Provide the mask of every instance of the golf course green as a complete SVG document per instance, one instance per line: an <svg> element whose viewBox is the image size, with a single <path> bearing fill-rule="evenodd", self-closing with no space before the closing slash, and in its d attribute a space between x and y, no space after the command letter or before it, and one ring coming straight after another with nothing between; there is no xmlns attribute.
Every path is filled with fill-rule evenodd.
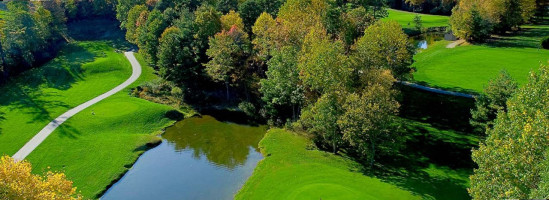
<svg viewBox="0 0 549 200"><path fill-rule="evenodd" d="M421 199L414 195L393 185L384 182L379 179L366 176L360 172L360 165L348 159L323 151L310 149L315 145L306 138L281 129L271 129L260 143L261 152L267 157L258 164L253 174L234 199L262 199L266 200L273 199L358 199Z"/></svg>
<svg viewBox="0 0 549 200"><path fill-rule="evenodd" d="M449 26L449 16L435 15L425 14L421 14L410 12L393 9L387 9L389 16L383 19L386 20L394 20L398 22L404 29L411 29L415 27L414 19L417 14L421 17L423 27L427 28L434 27L445 27Z"/></svg>
<svg viewBox="0 0 549 200"><path fill-rule="evenodd" d="M414 80L418 82L422 82L426 85L457 91L468 91L474 93L480 92L490 79L496 77L501 70L505 70L520 84L526 83L529 71L538 69L541 64L546 64L549 60L549 50L540 49L540 43L543 36L549 35L549 25L539 25L535 26L523 26L520 32L506 36L502 36L496 37L482 44L468 44L451 48L445 48L451 41L440 41L432 45L427 49L423 50L414 57L415 63L411 66L415 69Z"/></svg>

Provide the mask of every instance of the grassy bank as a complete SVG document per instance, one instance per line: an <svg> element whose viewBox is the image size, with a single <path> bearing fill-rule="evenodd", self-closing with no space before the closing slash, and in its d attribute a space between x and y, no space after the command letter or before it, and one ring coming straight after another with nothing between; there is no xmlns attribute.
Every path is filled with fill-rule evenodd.
<svg viewBox="0 0 549 200"><path fill-rule="evenodd" d="M423 82L427 85L453 90L460 91L480 92L490 79L496 77L499 72L504 69L508 71L515 80L522 84L526 82L529 71L537 69L541 63L547 63L549 60L549 50L539 49L541 38L549 34L549 25L539 25L537 26L524 26L522 31L516 34L497 37L483 44L473 44L461 46L454 48L445 48L451 42L447 41L440 41L419 53L414 57L415 61L413 67L417 69L414 75L414 79L419 82Z"/></svg>
<svg viewBox="0 0 549 200"><path fill-rule="evenodd" d="M385 183L378 179L362 175L359 164L350 160L325 152L317 150L308 150L313 144L308 139L280 129L274 129L269 131L260 143L261 152L267 157L259 163L253 174L236 196L236 199L356 199L418 199L419 197L400 189L393 185Z"/></svg>
<svg viewBox="0 0 549 200"><path fill-rule="evenodd" d="M78 42L67 45L54 60L41 67L30 70L20 75L1 87L0 102L0 111L3 115L4 120L0 121L0 154L12 155L53 119L66 111L99 95L113 88L127 79L131 74L131 66L123 54L115 52L108 42Z"/></svg>
<svg viewBox="0 0 549 200"><path fill-rule="evenodd" d="M404 11L392 9L388 9L389 16L383 20L394 20L398 22L404 29L413 29L415 25L413 21L414 17L419 13L416 13ZM423 27L427 28L434 27L445 27L449 25L449 17L447 16L435 15L423 14L419 14L421 16Z"/></svg>
<svg viewBox="0 0 549 200"><path fill-rule="evenodd" d="M156 136L162 128L174 122L165 117L165 113L173 108L129 96L130 88L157 78L152 68L148 67L141 57L137 54L138 60L143 64L143 74L134 84L122 91L94 105L71 118L54 132L35 150L27 158L33 165L33 169L36 173L48 170L65 172L86 198L95 198L114 180L123 174L147 147L145 144L158 141ZM90 41L69 44L55 59L44 66L30 70L2 87L3 93L0 97L1 109L3 119L0 123L0 153L12 155L51 120L66 111L113 88L131 76L131 66L122 53L116 53L110 42Z"/></svg>
<svg viewBox="0 0 549 200"><path fill-rule="evenodd" d="M63 170L86 197L92 198L99 194L114 180L121 176L147 148L146 144L159 140L156 136L160 130L174 122L165 117L165 113L173 108L168 106L157 104L137 98L129 96L129 89L127 89L114 95L76 115L60 127L33 152L28 158L35 166L35 171L51 167L52 170ZM156 78L153 73L153 69L141 62L144 69L142 77L130 87L134 87L144 82Z"/></svg>

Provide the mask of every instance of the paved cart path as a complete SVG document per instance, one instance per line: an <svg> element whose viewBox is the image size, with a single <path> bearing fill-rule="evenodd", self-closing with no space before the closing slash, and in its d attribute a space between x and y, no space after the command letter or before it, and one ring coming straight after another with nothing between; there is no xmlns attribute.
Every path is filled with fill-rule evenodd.
<svg viewBox="0 0 549 200"><path fill-rule="evenodd" d="M13 156L14 159L18 161L23 160L37 147L58 127L71 117L85 109L110 96L122 90L134 82L140 77L142 70L141 66L135 57L133 52L126 52L125 55L130 62L132 67L132 73L131 77L124 82L113 89L101 95L78 106L64 113L52 121L37 134L28 142L16 153Z"/></svg>
<svg viewBox="0 0 549 200"><path fill-rule="evenodd" d="M474 95L456 92L443 90L441 89L433 88L421 85L418 84L405 81L398 81L400 84L415 88L422 90L439 94L454 96L468 98L475 98L475 96Z"/></svg>

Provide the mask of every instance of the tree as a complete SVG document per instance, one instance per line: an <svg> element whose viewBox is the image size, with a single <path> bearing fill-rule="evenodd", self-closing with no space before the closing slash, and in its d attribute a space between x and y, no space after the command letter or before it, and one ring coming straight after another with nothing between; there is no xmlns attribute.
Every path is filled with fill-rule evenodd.
<svg viewBox="0 0 549 200"><path fill-rule="evenodd" d="M128 11L127 22L125 23L126 35L126 39L130 42L136 44L137 44L137 33L139 33L137 29L143 25L138 22L142 22L143 18L148 14L148 10L146 6L144 5L135 5L135 6L131 8L129 12Z"/></svg>
<svg viewBox="0 0 549 200"><path fill-rule="evenodd" d="M332 149L332 153L337 153L338 149L343 143L343 136L341 132L337 123L339 119L344 112L340 102L341 100L339 97L343 96L340 91L333 91L333 93L327 93L321 96L315 104L310 108L304 111L301 117L301 122L307 126L309 132L316 136L317 140L325 144L329 145Z"/></svg>
<svg viewBox="0 0 549 200"><path fill-rule="evenodd" d="M214 80L220 82L224 82L226 87L227 96L227 100L229 100L229 83L238 84L239 81L245 78L244 75L246 72L246 66L245 62L248 55L250 46L247 34L243 32L234 25L229 31L222 31L209 40L209 48L206 53L211 60L205 64L207 74Z"/></svg>
<svg viewBox="0 0 549 200"><path fill-rule="evenodd" d="M242 18L240 18L240 14L235 12L236 11L231 10L230 12L222 16L221 16L220 20L222 25L222 29L226 31L228 31L234 26L235 26L240 30L244 30L244 26Z"/></svg>
<svg viewBox="0 0 549 200"><path fill-rule="evenodd" d="M411 71L409 67L412 64L414 49L408 39L408 37L403 31L400 25L394 21L379 21L367 28L363 37L362 37L356 42L353 56L353 60L360 70L369 69L389 69L398 78L402 78Z"/></svg>
<svg viewBox="0 0 549 200"><path fill-rule="evenodd" d="M310 32L305 39L302 49L300 53L298 68L300 71L300 78L305 86L322 94L328 93L333 90L341 90L349 86L352 69L350 65L349 59L345 54L344 44L340 41L332 42L325 31L321 29L315 29Z"/></svg>
<svg viewBox="0 0 549 200"><path fill-rule="evenodd" d="M422 31L423 33L423 23L420 15L418 14L416 14L413 20L414 22L415 27L416 31L421 33Z"/></svg>
<svg viewBox="0 0 549 200"><path fill-rule="evenodd" d="M162 33L166 28L167 24L165 20L164 21L164 16L161 12L157 10L153 10L149 15L145 24L145 28L141 29L142 33L140 33L138 38L140 46L139 47L140 52L142 52L146 59L154 65L156 65L158 58L157 56L159 43L159 39Z"/></svg>
<svg viewBox="0 0 549 200"><path fill-rule="evenodd" d="M53 27L53 18L50 11L46 9L42 6L38 5L34 13L33 14L33 18L35 23L35 27L37 35L37 41L41 43L37 44L41 47L46 47L47 41L48 40L50 40L53 36L53 30L50 28Z"/></svg>
<svg viewBox="0 0 549 200"><path fill-rule="evenodd" d="M194 77L198 75L197 64L191 45L193 40L191 30L187 27L169 27L163 32L159 41L158 56L159 75L166 80L174 82L181 85L188 85Z"/></svg>
<svg viewBox="0 0 549 200"><path fill-rule="evenodd" d="M223 13L227 13L232 10L237 10L238 6L238 0L217 0L217 10Z"/></svg>
<svg viewBox="0 0 549 200"><path fill-rule="evenodd" d="M244 30L247 30L247 32L251 32L251 27L253 26L257 19L261 14L263 12L258 1L259 0L248 0L240 4L238 9L243 21L245 28Z"/></svg>
<svg viewBox="0 0 549 200"><path fill-rule="evenodd" d="M472 153L472 160L478 164L478 168L474 170L474 174L470 177L471 185L469 192L474 199L514 199L543 198L548 196L549 194L539 194L543 188L547 180L541 180L548 168L543 162L549 159L546 154L549 149L549 92L549 66L542 66L537 74L533 72L530 75L528 83L517 91L507 102L507 112L500 111L494 123L493 128L488 128L486 140L481 143L478 149L474 149ZM534 194L540 196L530 196Z"/></svg>
<svg viewBox="0 0 549 200"><path fill-rule="evenodd" d="M19 161L17 162L12 158L8 156L4 156L0 158L0 199L23 200L65 199L69 200L82 199L81 195L76 193L76 188L72 186L72 182L66 179L66 176L62 173L47 172L45 175L36 175L31 173L32 169L31 164L26 161Z"/></svg>
<svg viewBox="0 0 549 200"><path fill-rule="evenodd" d="M487 18L486 14L483 14L479 8L482 7L478 4L474 4L468 5L467 1L460 1L459 5L454 8L452 14L450 18L450 22L452 29L453 33L457 36L468 41L482 41L489 37L492 30L492 24Z"/></svg>
<svg viewBox="0 0 549 200"><path fill-rule="evenodd" d="M392 127L398 113L399 104L394 97L396 92L390 87L385 87L380 84L371 84L362 91L348 94L342 107L344 112L337 123L342 131L344 140L349 142L351 146L355 147L358 153L365 156L370 162L370 166L373 166L377 152L385 152L393 148L392 144L396 144L398 137L395 136L396 131ZM395 81L390 72L382 73L391 82Z"/></svg>
<svg viewBox="0 0 549 200"><path fill-rule="evenodd" d="M498 77L490 81L487 87L485 87L483 93L476 97L475 109L471 110L472 118L470 122L473 127L475 127L478 132L484 133L487 128L493 128L493 120L497 117L497 113L500 111L507 112L506 103L507 101L517 89L518 85L506 71L501 71Z"/></svg>
<svg viewBox="0 0 549 200"><path fill-rule="evenodd" d="M303 87L300 83L299 75L299 71L297 67L298 57L298 50L294 47L289 46L273 52L273 57L267 62L268 70L266 73L267 78L261 80L261 86L260 91L262 94L262 100L267 104L266 106L270 113L275 113L279 109L288 109L292 110L292 117L294 121L299 113L298 109L304 104L304 94ZM271 114L271 116L276 116L276 114Z"/></svg>
<svg viewBox="0 0 549 200"><path fill-rule="evenodd" d="M265 12L259 16L259 17L252 28L253 34L254 32L255 37L252 43L260 58L267 60L272 51L277 47L281 46L283 45L278 45L283 42L277 36L281 35L278 33L283 33L285 29L277 28L279 25L271 15Z"/></svg>
<svg viewBox="0 0 549 200"><path fill-rule="evenodd" d="M38 49L38 44L40 44L39 37L36 28L35 22L31 14L29 13L28 6L25 2L17 1L12 1L8 3L8 11L5 16L2 31L2 39L3 49L5 56L5 70L9 73L13 71L19 72L33 65L34 57L32 52Z"/></svg>
<svg viewBox="0 0 549 200"><path fill-rule="evenodd" d="M221 15L215 8L206 5L202 5L194 12L195 16L195 22L194 20L195 28L195 33L194 37L196 40L193 47L195 51L195 53L199 54L201 58L205 58L202 54L208 49L208 44L209 38L213 36L222 30L221 22L220 19Z"/></svg>
<svg viewBox="0 0 549 200"><path fill-rule="evenodd" d="M116 5L116 17L121 23L120 27L125 30L129 12L134 6L139 5L143 5L145 2L145 0L118 0L118 2ZM73 1L74 0L69 0L69 2Z"/></svg>
<svg viewBox="0 0 549 200"><path fill-rule="evenodd" d="M371 25L376 21L372 14L367 11L364 7L360 6L350 10L343 14L342 18L342 26L343 26L341 31L340 36L347 46L351 45L355 42L357 38L362 36L367 27Z"/></svg>

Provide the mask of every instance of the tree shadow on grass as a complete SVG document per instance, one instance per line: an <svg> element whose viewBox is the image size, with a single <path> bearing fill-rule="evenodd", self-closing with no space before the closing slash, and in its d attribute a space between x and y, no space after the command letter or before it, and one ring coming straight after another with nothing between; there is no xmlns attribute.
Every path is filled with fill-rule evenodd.
<svg viewBox="0 0 549 200"><path fill-rule="evenodd" d="M524 27L520 30L515 32L510 32L506 34L500 35L495 36L491 38L485 43L483 45L496 48L541 48L541 39L545 36L549 35L549 26L545 25L539 25L541 26L529 27Z"/></svg>
<svg viewBox="0 0 549 200"><path fill-rule="evenodd" d="M400 133L408 139L400 151L396 154L387 156L382 158L369 173L375 176L428 199L471 199L467 193L468 181L468 177L475 166L471 158L471 148L478 146L478 140L477 136L459 132L451 132L434 129L427 124L406 121Z"/></svg>
<svg viewBox="0 0 549 200"><path fill-rule="evenodd" d="M400 116L406 118L430 124L437 128L457 130L464 132L470 132L474 129L469 125L469 120L471 117L470 111L474 106L475 99L438 94L405 86L399 86L400 92L399 101L401 105L400 112Z"/></svg>
<svg viewBox="0 0 549 200"><path fill-rule="evenodd" d="M60 134L61 134L61 137L64 137L72 139L78 139L78 137L81 133L75 128L72 126L71 126L70 122L66 122L57 128L58 129Z"/></svg>
<svg viewBox="0 0 549 200"><path fill-rule="evenodd" d="M5 107L11 111L16 110L33 116L27 123L33 123L37 121L49 121L58 116L52 116L48 109L54 107L58 107L69 108L69 105L62 101L53 99L60 99L60 95L53 91L43 91L47 88L53 88L59 90L68 90L76 81L84 79L82 67L83 64L93 61L99 55L95 52L91 52L81 46L73 44L69 44L57 58L45 65L39 68L35 68L24 73L16 77L1 87L3 94L0 94L0 106Z"/></svg>
<svg viewBox="0 0 549 200"><path fill-rule="evenodd" d="M138 48L136 46L128 42L125 38L125 32L120 29L120 22L115 19L98 17L100 18L96 18L84 19L71 22L67 25L69 34L73 39L81 41L108 41L114 48L122 51L126 51Z"/></svg>

